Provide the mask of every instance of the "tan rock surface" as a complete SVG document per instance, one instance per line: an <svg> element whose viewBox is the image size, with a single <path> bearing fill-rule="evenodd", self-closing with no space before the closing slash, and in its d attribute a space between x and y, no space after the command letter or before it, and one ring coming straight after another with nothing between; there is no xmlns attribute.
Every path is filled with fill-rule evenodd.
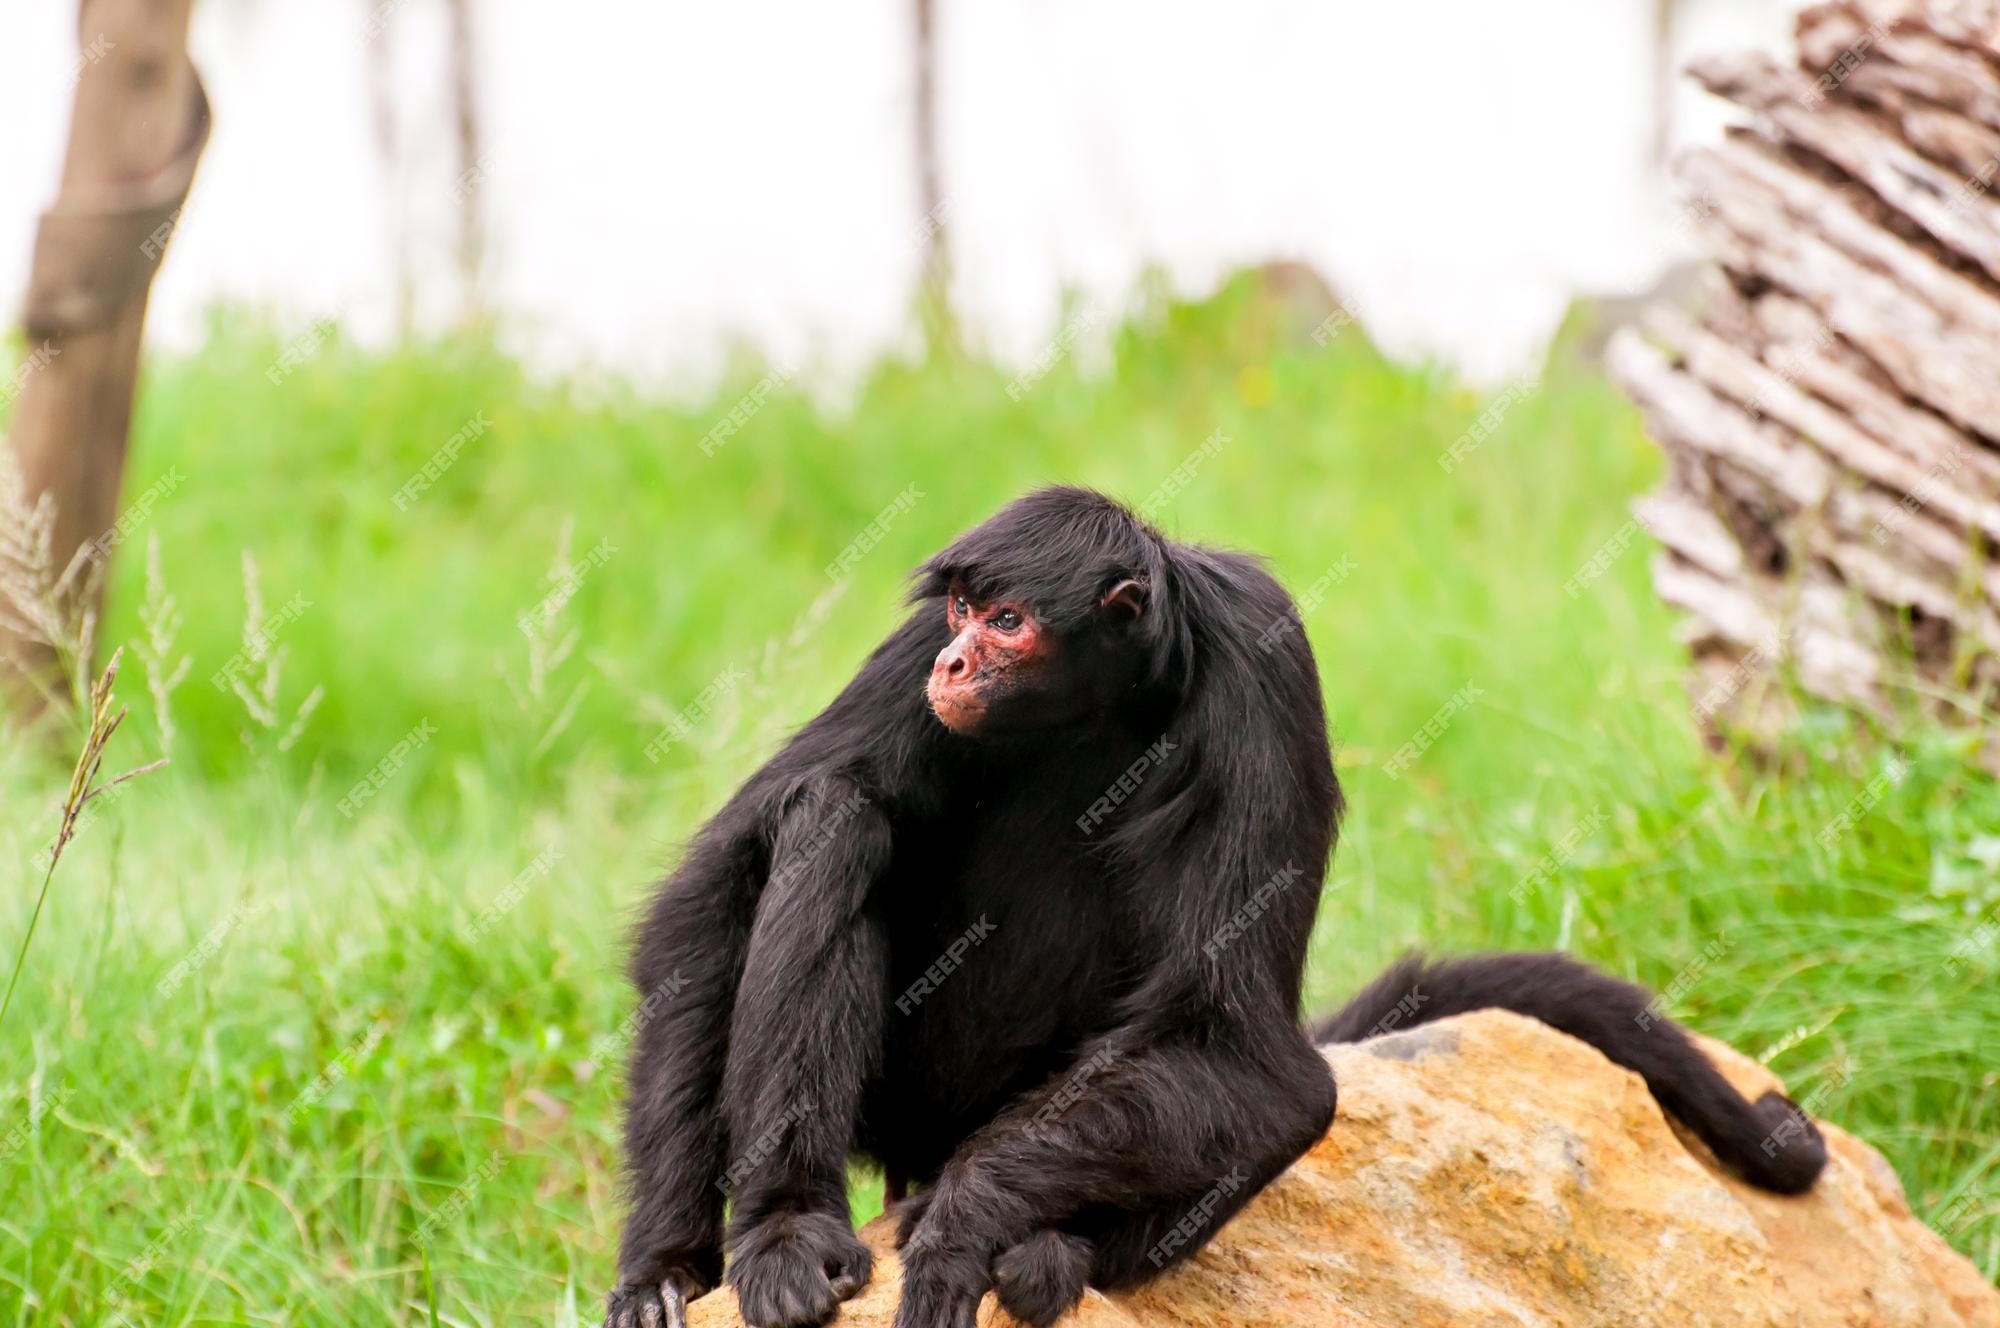
<svg viewBox="0 0 2000 1328"><path fill-rule="evenodd" d="M1792 1199L1765 1194L1719 1173L1698 1145L1677 1135L1640 1080L1582 1044L1521 1016L1485 1011L1328 1053L1340 1081L1339 1117L1325 1138L1236 1218L1193 1260L1133 1294L1090 1295L1064 1328L1432 1328L1779 1328L2000 1328L2000 1294L1911 1214L1897 1179L1879 1153L1828 1125L1829 1169L1811 1195ZM873 1284L838 1317L840 1328L889 1328L899 1274L888 1223L876 1221L864 1233L879 1253ZM1707 1050L1738 1086L1758 1092L1777 1083L1766 1070L1718 1043ZM690 1307L695 1328L727 1328L738 1322L726 1290ZM981 1325L1012 1322L988 1298Z"/></svg>

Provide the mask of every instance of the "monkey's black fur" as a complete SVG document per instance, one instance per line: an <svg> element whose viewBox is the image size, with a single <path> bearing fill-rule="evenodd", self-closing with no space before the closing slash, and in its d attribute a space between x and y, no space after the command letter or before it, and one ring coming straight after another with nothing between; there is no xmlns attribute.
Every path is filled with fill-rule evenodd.
<svg viewBox="0 0 2000 1328"><path fill-rule="evenodd" d="M843 690L704 826L641 925L631 971L643 1003L631 1058L626 1146L632 1204L607 1324L640 1328L662 1320L661 1283L696 1296L727 1272L748 1322L760 1326L821 1323L869 1277L870 1255L850 1232L843 1183L851 1154L921 1188L902 1208L904 1281L898 1328L968 1328L988 1287L1024 1322L1048 1325L1091 1285L1129 1286L1184 1258L1329 1127L1336 1086L1298 1018L1306 948L1340 809L1316 667L1288 595L1250 558L1169 541L1107 498L1054 488L1020 499L919 569L911 614ZM1776 1123L1770 1103L1745 1104L1670 1024L1626 1028L1644 996L1555 956L1507 956L1392 972L1328 1025L1325 1036L1351 1037L1421 984L1420 1018L1497 1003L1547 1020L1643 1073L1659 1099L1758 1183L1789 1192L1810 1184L1820 1153L1770 1159L1756 1145ZM1004 693L1009 710L1048 721L968 738L944 727L925 699L933 661L952 639L943 600L953 586L975 599L1023 601L1061 648L1054 669ZM1143 612L1108 615L1107 589L1137 581ZM1166 1238L1194 1214L1196 1235Z"/></svg>

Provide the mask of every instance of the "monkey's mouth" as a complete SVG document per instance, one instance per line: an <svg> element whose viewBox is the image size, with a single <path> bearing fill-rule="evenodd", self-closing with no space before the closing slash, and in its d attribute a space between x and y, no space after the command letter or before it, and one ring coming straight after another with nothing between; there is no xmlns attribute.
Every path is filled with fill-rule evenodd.
<svg viewBox="0 0 2000 1328"><path fill-rule="evenodd" d="M951 688L927 687L929 704L935 716L948 728L960 734L971 734L976 732L985 718L987 706L972 695Z"/></svg>

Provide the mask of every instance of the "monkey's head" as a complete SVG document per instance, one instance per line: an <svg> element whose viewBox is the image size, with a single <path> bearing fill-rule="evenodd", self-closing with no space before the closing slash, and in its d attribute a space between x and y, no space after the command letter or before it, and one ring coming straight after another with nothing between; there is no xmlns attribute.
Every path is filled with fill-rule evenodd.
<svg viewBox="0 0 2000 1328"><path fill-rule="evenodd" d="M951 638L936 657L927 682L927 700L939 721L963 736L985 737L1080 728L1112 715L1158 673L1166 558L1161 538L1126 509L1099 493L1057 487L1023 497L963 536L919 569L914 597L943 617Z"/></svg>

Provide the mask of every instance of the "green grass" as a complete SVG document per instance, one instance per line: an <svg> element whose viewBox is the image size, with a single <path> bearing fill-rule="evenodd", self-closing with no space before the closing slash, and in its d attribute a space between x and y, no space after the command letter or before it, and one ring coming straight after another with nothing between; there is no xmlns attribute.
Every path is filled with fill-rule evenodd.
<svg viewBox="0 0 2000 1328"><path fill-rule="evenodd" d="M1110 364L1061 365L1016 403L1006 371L977 364L885 364L837 407L779 392L711 457L698 443L763 374L753 363L699 405L661 403L614 381L538 381L489 344L469 340L372 355L335 340L279 385L266 377L286 338L229 327L200 356L150 366L126 494L169 487L115 565L107 640L136 640L148 536L184 618L177 646L194 664L172 704L173 762L100 809L63 862L0 1046L0 1322L93 1326L117 1296L147 1325L422 1322L472 1324L589 1322L613 1268L621 931L680 840L795 726L823 704L898 616L904 569L1029 485L1076 480L1142 502L1218 428L1229 439L1163 511L1175 534L1260 550L1297 592L1351 560L1308 615L1352 806L1316 935L1309 999L1328 1005L1405 947L1567 947L1619 973L1665 987L1710 945L1721 952L1674 1004L1691 1024L1768 1060L1815 1109L1883 1149L1926 1214L1991 1277L2000 1271L2000 960L1994 944L2000 791L1950 738L1919 736L1900 782L1881 781L1890 756L1833 716L1812 715L1775 765L1705 755L1689 726L1671 617L1648 590L1643 540L1575 597L1564 585L1614 535L1658 466L1631 410L1598 381L1557 379L1505 409L1496 432L1447 475L1436 459L1490 403L1436 371L1386 364L1352 336L1323 351L1278 346L1272 321L1238 290L1201 306L1148 305L1119 333ZM66 772L18 750L0 760L0 859L19 883L0 910L0 952L24 929ZM241 553L255 555L266 609L308 601L285 626L277 731L209 680L242 645ZM530 642L521 629L567 521L577 559L610 542L544 640L576 642L536 695L522 694ZM130 653L116 769L160 755L161 731ZM910 485L919 492L837 590L823 569ZM1384 763L1465 685L1479 696L1398 779ZM405 512L393 495L474 417L487 427ZM352 818L339 803L420 724L435 731ZM644 752L670 712L693 709L692 733L655 765ZM1513 891L1578 826L1575 851L1517 903ZM1872 787L1881 799L1824 845L1823 828ZM288 748L281 731L312 688L325 697ZM858 1177L858 1214L880 1201Z"/></svg>

